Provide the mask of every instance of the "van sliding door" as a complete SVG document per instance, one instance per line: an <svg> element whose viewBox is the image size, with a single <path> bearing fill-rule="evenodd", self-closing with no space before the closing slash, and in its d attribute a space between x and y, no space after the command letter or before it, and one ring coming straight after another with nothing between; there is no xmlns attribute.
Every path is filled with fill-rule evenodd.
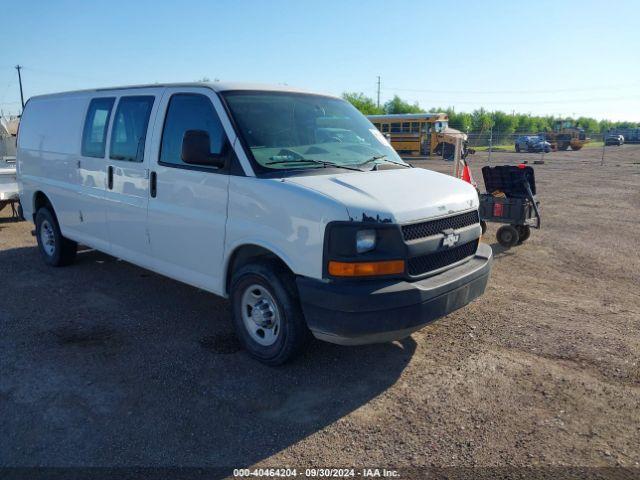
<svg viewBox="0 0 640 480"><path fill-rule="evenodd" d="M115 100L115 96L93 97L88 101L84 123L80 156L77 162L78 198L75 206L77 211L77 223L72 223L67 219L65 223L72 225L75 231L75 239L100 250L106 252L110 251L104 199L106 184L106 150L108 129Z"/></svg>
<svg viewBox="0 0 640 480"><path fill-rule="evenodd" d="M113 117L106 168L107 183L105 197L111 254L143 266L151 267L149 239L147 233L147 215L149 183L147 144L152 141L148 132L152 132L155 115L157 90L141 90L132 95L123 95L118 100Z"/></svg>

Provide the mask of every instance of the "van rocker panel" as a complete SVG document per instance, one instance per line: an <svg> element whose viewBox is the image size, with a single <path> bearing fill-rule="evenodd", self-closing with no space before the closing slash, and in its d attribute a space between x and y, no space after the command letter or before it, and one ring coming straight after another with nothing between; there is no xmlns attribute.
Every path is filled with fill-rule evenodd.
<svg viewBox="0 0 640 480"><path fill-rule="evenodd" d="M438 275L414 282L395 279L365 281L334 282L328 283L305 277L298 277L297 282L302 306L307 323L314 336L328 342L347 345L387 342L404 338L429 323L466 305L484 293L490 273L493 258L490 246L481 243L475 255L468 261Z"/></svg>

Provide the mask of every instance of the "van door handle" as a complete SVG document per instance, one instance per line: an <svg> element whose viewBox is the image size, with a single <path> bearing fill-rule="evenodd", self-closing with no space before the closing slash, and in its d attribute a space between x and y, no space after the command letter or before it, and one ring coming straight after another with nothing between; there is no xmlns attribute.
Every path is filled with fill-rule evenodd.
<svg viewBox="0 0 640 480"><path fill-rule="evenodd" d="M107 185L109 190L113 189L113 170L114 170L113 166L109 166L108 169L108 174Z"/></svg>
<svg viewBox="0 0 640 480"><path fill-rule="evenodd" d="M157 192L157 175L155 171L150 172L150 196L155 199Z"/></svg>

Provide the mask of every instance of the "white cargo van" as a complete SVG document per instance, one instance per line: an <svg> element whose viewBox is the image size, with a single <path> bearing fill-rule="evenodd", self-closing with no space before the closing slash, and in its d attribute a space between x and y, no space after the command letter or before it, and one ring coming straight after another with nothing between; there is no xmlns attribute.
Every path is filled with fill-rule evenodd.
<svg viewBox="0 0 640 480"><path fill-rule="evenodd" d="M484 292L492 261L491 249L481 242L477 191L470 185L447 175L407 166L373 125L350 104L338 98L288 88L216 83L155 85L72 92L31 98L24 111L18 136L17 160L20 195L25 217L33 220L39 249L45 262L55 267L73 262L78 242L191 285L231 299L234 324L241 342L252 355L269 364L280 364L299 351L311 333L322 340L342 344L381 342L403 338L431 321L461 307Z"/></svg>

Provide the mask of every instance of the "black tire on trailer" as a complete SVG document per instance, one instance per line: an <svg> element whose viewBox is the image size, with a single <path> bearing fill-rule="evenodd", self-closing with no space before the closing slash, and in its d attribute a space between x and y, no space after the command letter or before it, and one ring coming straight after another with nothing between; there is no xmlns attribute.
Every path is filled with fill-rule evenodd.
<svg viewBox="0 0 640 480"><path fill-rule="evenodd" d="M243 266L233 274L231 285L231 300L233 323L240 342L250 355L266 365L276 366L287 362L300 352L311 336L301 308L293 274L276 261L260 261Z"/></svg>
<svg viewBox="0 0 640 480"><path fill-rule="evenodd" d="M499 244L505 248L509 248L514 246L518 243L519 239L518 231L511 225L503 225L497 230L496 237Z"/></svg>
<svg viewBox="0 0 640 480"><path fill-rule="evenodd" d="M569 144L564 144L564 143L562 144L558 144L558 145L557 149L563 151L567 151L569 148Z"/></svg>
<svg viewBox="0 0 640 480"><path fill-rule="evenodd" d="M519 144L516 143L515 146L515 151L518 153L520 153L520 148Z"/></svg>
<svg viewBox="0 0 640 480"><path fill-rule="evenodd" d="M518 244L522 244L523 243L529 239L531 234L531 227L527 225L518 225L515 227L518 232L519 238Z"/></svg>
<svg viewBox="0 0 640 480"><path fill-rule="evenodd" d="M77 251L77 243L64 237L61 232L57 218L50 207L42 207L37 211L35 220L36 226L36 237L39 250L44 260L48 265L56 267L70 265L74 261Z"/></svg>
<svg viewBox="0 0 640 480"><path fill-rule="evenodd" d="M486 221L482 220L481 219L480 223L482 235L484 235L485 234L487 229L487 225Z"/></svg>

